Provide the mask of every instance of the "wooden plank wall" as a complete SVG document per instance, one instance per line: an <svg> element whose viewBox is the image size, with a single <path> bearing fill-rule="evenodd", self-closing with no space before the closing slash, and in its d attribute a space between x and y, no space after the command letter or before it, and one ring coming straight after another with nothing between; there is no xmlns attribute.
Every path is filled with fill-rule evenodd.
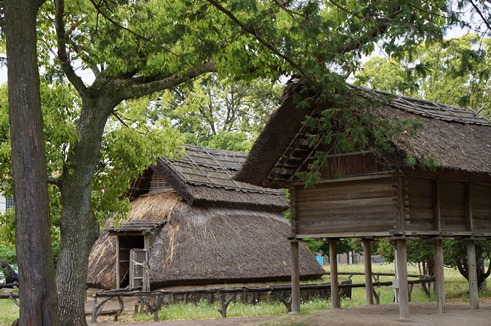
<svg viewBox="0 0 491 326"><path fill-rule="evenodd" d="M487 185L473 184L470 190L471 194L471 198L472 214L474 225L474 229L478 232L491 232L491 186Z"/></svg>
<svg viewBox="0 0 491 326"><path fill-rule="evenodd" d="M405 219L405 230L422 233L431 231L465 235L470 232L491 234L491 185L454 181L432 179L428 178L406 177L404 190L407 198L405 203L408 214Z"/></svg>
<svg viewBox="0 0 491 326"><path fill-rule="evenodd" d="M433 201L434 203L433 197L434 181L430 179L418 178L405 178L405 193L408 198L407 202L405 204L408 209L408 213L405 219L405 230L411 231L424 230L429 231L437 229L434 222Z"/></svg>
<svg viewBox="0 0 491 326"><path fill-rule="evenodd" d="M442 231L468 231L466 221L466 203L465 184L462 182L440 181L439 189L441 224Z"/></svg>
<svg viewBox="0 0 491 326"><path fill-rule="evenodd" d="M335 179L345 177L359 176L385 172L390 169L376 160L375 156L371 153L366 153L362 154L358 153L352 153L350 154L336 154L328 156L325 166L321 172L323 179Z"/></svg>
<svg viewBox="0 0 491 326"><path fill-rule="evenodd" d="M322 183L318 184L312 189L306 189L302 186L296 186L296 214L298 219L297 234L345 233L388 232L397 228L397 220L399 215L398 194L397 190L398 182L397 178L386 177L384 178L372 178L364 180Z"/></svg>

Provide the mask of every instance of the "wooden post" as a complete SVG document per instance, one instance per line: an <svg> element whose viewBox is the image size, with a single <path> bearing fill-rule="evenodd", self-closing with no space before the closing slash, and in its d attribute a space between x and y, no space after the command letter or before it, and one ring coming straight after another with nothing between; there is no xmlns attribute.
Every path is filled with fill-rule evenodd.
<svg viewBox="0 0 491 326"><path fill-rule="evenodd" d="M118 289L120 288L120 247L119 236L116 236L116 266L115 273L116 271L115 280L115 288Z"/></svg>
<svg viewBox="0 0 491 326"><path fill-rule="evenodd" d="M469 231L474 231L472 207L471 186L469 183L465 183L465 197L466 217L466 230Z"/></svg>
<svg viewBox="0 0 491 326"><path fill-rule="evenodd" d="M292 286L291 295L291 314L296 314L300 313L300 288L299 265L299 252L298 241L292 240L291 243L291 288Z"/></svg>
<svg viewBox="0 0 491 326"><path fill-rule="evenodd" d="M394 248L394 255L395 273L395 278L398 279L399 279L398 267L398 263L397 246L396 242L392 242L392 244ZM394 286L394 303L399 303L399 288L398 286Z"/></svg>
<svg viewBox="0 0 491 326"><path fill-rule="evenodd" d="M331 300L332 308L340 308L340 299L339 294L338 277L337 266L336 247L337 239L329 239L329 249L330 269L330 273L331 283L330 281L331 289Z"/></svg>
<svg viewBox="0 0 491 326"><path fill-rule="evenodd" d="M371 249L371 240L367 239L363 239L362 242L363 244L364 258L365 280L366 304L370 305L374 304L373 299L372 273Z"/></svg>
<svg viewBox="0 0 491 326"><path fill-rule="evenodd" d="M407 267L407 248L406 239L398 239L396 243L397 245L396 251L397 259L397 269L398 273L397 286L399 289L399 301L400 319L405 320L409 319L409 295L408 290Z"/></svg>
<svg viewBox="0 0 491 326"><path fill-rule="evenodd" d="M437 305L437 309L439 314L445 313L445 309L446 299L445 295L444 272L444 265L443 246L443 242L441 239L437 239L434 241L435 247L435 255L434 259L435 271L435 286L437 298L436 297Z"/></svg>
<svg viewBox="0 0 491 326"><path fill-rule="evenodd" d="M465 240L466 245L468 262L468 270L469 286L470 300L471 310L475 310L479 309L478 283L477 278L476 262L475 241L473 240Z"/></svg>

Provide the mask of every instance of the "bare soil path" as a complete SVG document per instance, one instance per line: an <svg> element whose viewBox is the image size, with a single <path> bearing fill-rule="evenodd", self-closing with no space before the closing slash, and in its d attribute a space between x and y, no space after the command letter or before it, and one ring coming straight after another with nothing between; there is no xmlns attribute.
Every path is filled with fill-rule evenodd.
<svg viewBox="0 0 491 326"><path fill-rule="evenodd" d="M442 315L436 313L436 303L410 303L410 321L399 321L399 308L397 304L364 306L342 309L332 309L322 310L303 315L289 315L256 317L234 318L203 320L150 322L124 323L107 322L101 321L96 324L90 323L88 324L106 326L110 325L153 326L233 326L237 325L290 326L296 325L317 326L333 325L338 326L391 326L395 325L412 326L442 325L447 326L491 326L491 303L480 303L480 310L472 311L468 303L447 303L446 313Z"/></svg>

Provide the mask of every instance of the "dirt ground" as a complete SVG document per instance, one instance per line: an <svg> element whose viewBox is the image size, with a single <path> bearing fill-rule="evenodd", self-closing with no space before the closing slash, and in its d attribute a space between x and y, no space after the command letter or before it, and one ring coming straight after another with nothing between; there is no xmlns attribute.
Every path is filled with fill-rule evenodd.
<svg viewBox="0 0 491 326"><path fill-rule="evenodd" d="M278 325L291 326L295 325L322 326L326 325L343 326L354 326L358 325L369 326L405 325L403 326L429 325L460 326L491 326L491 303L481 303L479 310L471 311L469 303L447 303L445 315L438 315L436 309L436 303L410 303L410 319L406 321L399 321L399 308L397 304L375 305L341 309L330 309L313 312L309 314L256 317L203 320L126 323L109 322L100 320L97 324L89 323L89 325L108 325L155 326L211 326L256 325L271 326Z"/></svg>

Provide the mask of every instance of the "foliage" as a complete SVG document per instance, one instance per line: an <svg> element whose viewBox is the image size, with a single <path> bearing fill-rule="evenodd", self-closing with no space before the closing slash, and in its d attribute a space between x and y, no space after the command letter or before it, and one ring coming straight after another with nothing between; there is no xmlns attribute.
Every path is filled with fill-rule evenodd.
<svg viewBox="0 0 491 326"><path fill-rule="evenodd" d="M163 118L152 121L148 116L147 108L150 104L148 97L137 100L131 100L120 104L112 117L108 122L101 149L100 160L92 187L92 204L99 221L103 223L108 216L116 212L123 214L128 208L128 203L119 199L129 186L130 181L135 178L146 168L154 163L156 158L165 153L170 156L175 155L176 151L176 145L183 142L182 136L169 127L169 120ZM44 131L46 139L46 155L48 163L48 174L54 179L58 178L66 161L68 153L78 139L76 132L76 126L81 104L72 87L63 83L57 82L50 85L42 83L41 92L43 104ZM0 137L5 140L0 147L0 173L7 182L3 191L11 195L11 168L7 106L5 101L0 104L3 109L0 112ZM50 213L52 225L52 241L59 244L60 230L61 205L59 188L54 183L50 188ZM15 237L15 216L13 210L9 210L4 214L0 214L0 233L3 244L13 246ZM0 97L0 101L4 101L7 97ZM6 87L1 87L0 91L5 91Z"/></svg>
<svg viewBox="0 0 491 326"><path fill-rule="evenodd" d="M433 241L417 240L407 240L407 259L409 263L417 264L419 269L419 274L430 275L434 275L433 263L434 259L434 246ZM384 257L386 261L390 262L394 261L394 247L386 240L378 240L378 253Z"/></svg>
<svg viewBox="0 0 491 326"><path fill-rule="evenodd" d="M308 142L311 147L315 148L319 145L324 145L322 151L316 151L313 162L309 162L308 171L297 173L298 177L302 178L307 188L313 187L321 178L321 171L326 166L328 155L366 150L371 150L376 156L385 153L392 153L394 149L391 142L391 136L403 132L413 134L421 127L421 123L414 121L404 120L397 122L380 116L377 111L388 103L393 97L392 95L380 96L370 96L370 91L364 92L357 88L344 85L336 89L336 93L328 96L325 91L312 91L313 93L320 92L316 101L327 101L327 103L322 102L308 103L304 100L296 104L311 105L315 107L327 108L318 113L316 112L305 119L304 124L309 132ZM329 99L322 99L325 95Z"/></svg>
<svg viewBox="0 0 491 326"><path fill-rule="evenodd" d="M16 263L16 259L15 248L4 246L0 245L0 261L3 260L8 263L10 264L14 264Z"/></svg>
<svg viewBox="0 0 491 326"><path fill-rule="evenodd" d="M329 242L319 239L312 239L308 238L310 239L306 239L306 244L310 250L313 253L325 256L329 256ZM354 245L354 239L348 238L343 238L336 242L336 253L339 254L347 253L356 249Z"/></svg>
<svg viewBox="0 0 491 326"><path fill-rule="evenodd" d="M447 241L445 244L444 251L445 255L444 258L445 264L458 269L462 276L468 279L468 274L467 251L464 241ZM482 291L486 286L486 280L491 273L491 265L490 261L491 255L491 241L480 240L475 242L476 252L476 266L478 282L478 286ZM488 267L486 267L486 260L488 263Z"/></svg>
<svg viewBox="0 0 491 326"><path fill-rule="evenodd" d="M160 116L169 118L172 122L172 127L178 130L186 136L186 143L207 147L245 152L249 150L253 142L263 127L269 115L278 102L281 91L281 86L264 79L255 79L247 82L224 79L219 80L216 74L199 77L192 82L181 85L171 90L166 90L155 102L155 110Z"/></svg>
<svg viewBox="0 0 491 326"><path fill-rule="evenodd" d="M434 247L433 241L427 240L409 240L407 243L407 252L408 262L418 264L420 269L420 273L428 275L433 275ZM449 267L455 268L467 279L468 275L467 260L467 253L464 240L444 240L444 264ZM491 241L480 240L476 242L476 266L478 278L478 283L480 288L484 288L486 279L491 272L491 266L489 262L491 255ZM394 261L394 248L387 240L379 240L378 252L389 262ZM488 260L488 267L485 266Z"/></svg>
<svg viewBox="0 0 491 326"><path fill-rule="evenodd" d="M429 45L421 44L414 53L407 53L401 58L387 58L375 57L366 62L360 71L355 75L357 84L363 85L397 94L401 94L468 108L475 111L479 111L483 116L491 118L491 89L490 72L488 63L491 50L491 38L482 38L475 34L467 34L458 38L446 40Z"/></svg>

